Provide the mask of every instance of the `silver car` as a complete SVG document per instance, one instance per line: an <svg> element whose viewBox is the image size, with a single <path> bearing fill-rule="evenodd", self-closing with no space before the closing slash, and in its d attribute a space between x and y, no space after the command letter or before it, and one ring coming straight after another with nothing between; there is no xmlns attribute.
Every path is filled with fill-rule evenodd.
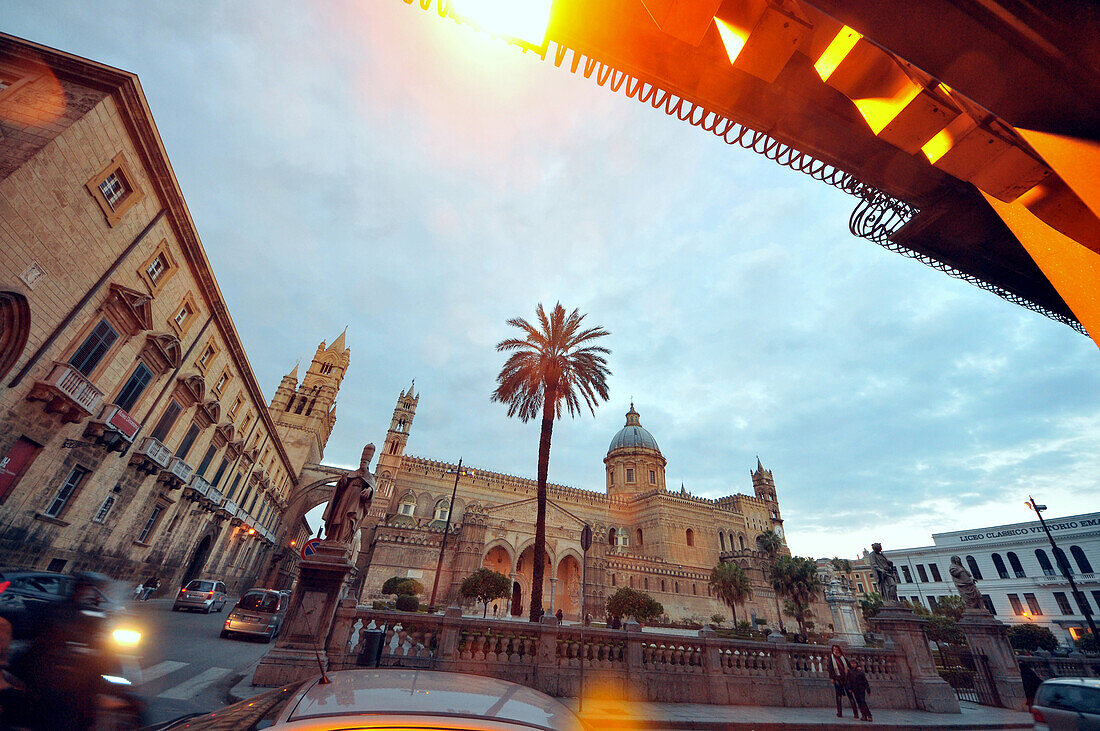
<svg viewBox="0 0 1100 731"><path fill-rule="evenodd" d="M172 608L173 611L188 610L209 613L213 611L221 612L227 602L227 590L223 582L215 580L196 580L191 581L179 591Z"/></svg>
<svg viewBox="0 0 1100 731"><path fill-rule="evenodd" d="M288 602L288 597L277 591L265 589L253 588L244 594L228 616L220 633L222 638L227 638L234 634L242 634L261 637L265 642L269 642L280 632Z"/></svg>
<svg viewBox="0 0 1100 731"><path fill-rule="evenodd" d="M1031 709L1036 731L1088 731L1100 729L1100 678L1056 678L1042 682L1037 691Z"/></svg>
<svg viewBox="0 0 1100 731"><path fill-rule="evenodd" d="M458 731L584 731L585 727L577 716L561 702L536 690L510 682L485 677L456 673L403 669L359 669L329 672L325 683L319 676L264 693L205 716L193 716L180 720L164 729L186 728L192 731L232 728L250 729L254 728L321 731L344 729L424 729Z"/></svg>

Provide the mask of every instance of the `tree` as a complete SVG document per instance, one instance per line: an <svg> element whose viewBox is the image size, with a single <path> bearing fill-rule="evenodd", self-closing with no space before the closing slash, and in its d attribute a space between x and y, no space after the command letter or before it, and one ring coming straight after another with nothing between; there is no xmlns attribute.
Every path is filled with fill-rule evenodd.
<svg viewBox="0 0 1100 731"><path fill-rule="evenodd" d="M720 563L712 569L709 583L716 596L731 608L733 626L737 627L737 606L752 598L753 592L750 578L740 566L732 562Z"/></svg>
<svg viewBox="0 0 1100 731"><path fill-rule="evenodd" d="M859 600L859 604L865 621L869 621L872 618L877 615L884 605L883 597L877 593L864 593Z"/></svg>
<svg viewBox="0 0 1100 731"><path fill-rule="evenodd" d="M1054 650L1058 644L1057 640L1050 629L1044 626L1032 624L1018 624L1009 628L1007 632L1010 643L1015 650L1032 653L1040 649L1050 651Z"/></svg>
<svg viewBox="0 0 1100 731"><path fill-rule="evenodd" d="M382 594L392 594L398 596L418 596L424 592L424 587L418 580L410 578L394 576L384 582L381 591Z"/></svg>
<svg viewBox="0 0 1100 731"><path fill-rule="evenodd" d="M758 548L765 556L767 560L767 568L766 573L770 573L771 569L781 552L784 545L783 540L772 528L768 528L757 536L757 542ZM779 602L779 597L777 593L774 598L780 631L782 634L786 632L783 622Z"/></svg>
<svg viewBox="0 0 1100 731"><path fill-rule="evenodd" d="M643 592L625 587L619 589L607 600L606 612L609 617L633 617L637 622L642 623L661 616L664 612L663 606L658 602Z"/></svg>
<svg viewBox="0 0 1100 731"><path fill-rule="evenodd" d="M459 590L463 597L476 599L476 601L483 603L483 618L487 613L487 604L495 599L506 598L510 595L512 582L508 577L498 572L482 567L464 579Z"/></svg>
<svg viewBox="0 0 1100 731"><path fill-rule="evenodd" d="M948 595L937 600L936 605L933 609L933 615L938 615L950 618L956 622L960 620L965 612L966 606L964 602L960 596L952 595Z"/></svg>
<svg viewBox="0 0 1100 731"><path fill-rule="evenodd" d="M611 351L592 343L610 333L601 327L582 329L583 316L576 308L569 315L558 302L548 317L541 303L537 307L538 328L521 318L513 318L507 323L520 329L525 337L505 339L496 345L497 352L513 351L497 377L497 385L491 400L507 404L509 417L518 416L523 422L542 417L538 460L536 528L530 609L530 621L539 622L543 611L542 596L546 557L546 511L548 466L554 421L562 416L563 406L571 417L582 410L581 399L593 415L597 402L608 399L607 378L610 374L605 357Z"/></svg>
<svg viewBox="0 0 1100 731"><path fill-rule="evenodd" d="M809 558L786 556L779 556L772 565L769 575L772 586L778 596L782 596L786 601L785 610L798 622L801 639L806 641L806 619L812 614L809 610L816 593L821 590L822 585L814 560Z"/></svg>
<svg viewBox="0 0 1100 731"><path fill-rule="evenodd" d="M852 569L851 562L849 559L842 559L837 557L831 558L831 564L837 572L846 573L851 573Z"/></svg>
<svg viewBox="0 0 1100 731"><path fill-rule="evenodd" d="M962 631L957 625L956 620L947 615L934 613L929 619L925 629L928 639L939 644L965 645L965 637Z"/></svg>

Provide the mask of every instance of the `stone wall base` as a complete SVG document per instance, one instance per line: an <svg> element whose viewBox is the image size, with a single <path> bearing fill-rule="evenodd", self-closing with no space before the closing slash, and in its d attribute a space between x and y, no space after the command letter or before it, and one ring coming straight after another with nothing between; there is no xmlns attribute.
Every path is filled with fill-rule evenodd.
<svg viewBox="0 0 1100 731"><path fill-rule="evenodd" d="M252 680L253 686L277 687L319 675L323 666L327 669L327 663L324 653L286 648L275 648L264 656L257 667Z"/></svg>

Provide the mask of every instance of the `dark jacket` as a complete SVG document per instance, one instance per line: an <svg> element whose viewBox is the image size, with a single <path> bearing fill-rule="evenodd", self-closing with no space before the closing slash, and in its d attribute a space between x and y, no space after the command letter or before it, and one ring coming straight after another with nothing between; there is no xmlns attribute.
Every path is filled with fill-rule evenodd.
<svg viewBox="0 0 1100 731"><path fill-rule="evenodd" d="M843 683L847 681L847 676L851 671L850 661L844 656L835 656L830 653L825 661L829 678L835 683Z"/></svg>
<svg viewBox="0 0 1100 731"><path fill-rule="evenodd" d="M865 674L861 669L850 669L848 677L848 687L853 693L870 695L870 686Z"/></svg>

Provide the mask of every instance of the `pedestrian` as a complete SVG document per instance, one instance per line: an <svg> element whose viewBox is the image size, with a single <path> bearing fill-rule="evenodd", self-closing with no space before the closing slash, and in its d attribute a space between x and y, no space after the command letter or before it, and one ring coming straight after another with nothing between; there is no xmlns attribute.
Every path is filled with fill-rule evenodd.
<svg viewBox="0 0 1100 731"><path fill-rule="evenodd" d="M588 627L589 626L591 625L591 615L590 613L586 613L584 617L584 626Z"/></svg>
<svg viewBox="0 0 1100 731"><path fill-rule="evenodd" d="M143 583L144 590L140 601L147 601L150 596L155 590L159 588L159 579L155 574Z"/></svg>
<svg viewBox="0 0 1100 731"><path fill-rule="evenodd" d="M135 588L133 594L135 600L139 600L144 592L144 584L139 582Z"/></svg>
<svg viewBox="0 0 1100 731"><path fill-rule="evenodd" d="M862 721L871 722L873 719L870 711L865 699L870 693L870 688L869 683L858 661L853 660L850 667L849 674L848 688L858 707L860 715Z"/></svg>
<svg viewBox="0 0 1100 731"><path fill-rule="evenodd" d="M851 666L850 662L844 654L842 648L838 645L833 645L827 666L828 674L834 685L837 717L843 717L842 706L842 697L847 696L851 704L853 712L853 717L858 717L858 713L855 700L849 691L848 684Z"/></svg>
<svg viewBox="0 0 1100 731"><path fill-rule="evenodd" d="M498 604L494 603L492 608L493 612L494 618L497 618L498 614Z"/></svg>
<svg viewBox="0 0 1100 731"><path fill-rule="evenodd" d="M563 624L563 611L560 607L555 614L559 626Z"/></svg>

